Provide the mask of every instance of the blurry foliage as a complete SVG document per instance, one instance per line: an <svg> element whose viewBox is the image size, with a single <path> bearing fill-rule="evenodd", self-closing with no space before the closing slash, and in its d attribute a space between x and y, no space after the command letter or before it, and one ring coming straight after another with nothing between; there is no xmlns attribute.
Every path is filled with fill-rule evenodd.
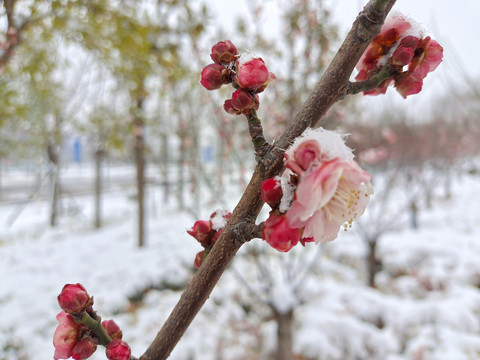
<svg viewBox="0 0 480 360"><path fill-rule="evenodd" d="M75 119L79 109L74 109L67 114L65 108L73 91L66 91L63 76L69 59L65 59L65 51L69 44L74 44L93 56L104 68L117 85L118 94L128 92L132 101L125 106L135 113L136 100L148 98L150 91L157 96L167 95L172 83L176 83L190 74L192 66L187 47L197 41L204 29L204 22L207 15L206 8L196 3L195 10L189 1L160 1L156 2L95 0L90 1L80 0L29 1L17 0L15 4L12 24L20 30L18 46L8 59L7 65L0 78L0 122L2 138L21 133L31 140L43 142L49 129L47 122L56 117L67 117L61 120L71 124L74 119L80 131L87 131L85 120ZM101 104L79 104L90 111L91 131L96 133L97 139L105 139L107 146L122 147L125 136L120 133L130 133L128 112L120 115L113 102ZM2 156L13 155L13 148L2 141ZM55 143L60 143L62 139L56 139ZM114 119L107 124L107 118Z"/></svg>

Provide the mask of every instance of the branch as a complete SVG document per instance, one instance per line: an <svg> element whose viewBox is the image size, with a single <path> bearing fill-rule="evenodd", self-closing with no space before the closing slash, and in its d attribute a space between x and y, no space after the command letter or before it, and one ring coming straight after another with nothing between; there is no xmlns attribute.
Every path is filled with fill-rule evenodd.
<svg viewBox="0 0 480 360"><path fill-rule="evenodd" d="M380 10L375 8L380 0L371 0L357 18L354 23L344 42L317 86L288 127L275 147L271 148L264 156L261 163L257 164L255 171L246 189L224 230L206 260L186 287L179 301L153 342L141 357L140 360L162 360L167 358L207 299L226 268L244 242L235 235L234 229L236 225L242 222L254 223L263 205L260 194L261 186L263 181L280 173L283 167L283 151L309 126L315 126L328 109L338 100L340 91L348 84L349 78L356 64L370 42L379 32L387 13L394 4L396 0L381 0L386 4L385 9Z"/></svg>
<svg viewBox="0 0 480 360"><path fill-rule="evenodd" d="M260 119L258 117L256 111L252 108L252 112L246 116L248 123L248 127L252 142L254 146L255 152L258 158L262 158L271 148L270 144L266 140L264 136L263 130Z"/></svg>
<svg viewBox="0 0 480 360"><path fill-rule="evenodd" d="M363 81L355 82L349 82L341 91L339 95L341 99L348 95L352 95L367 91L372 90L378 87L385 81L391 78L392 74L390 68L387 64L376 74L370 78Z"/></svg>

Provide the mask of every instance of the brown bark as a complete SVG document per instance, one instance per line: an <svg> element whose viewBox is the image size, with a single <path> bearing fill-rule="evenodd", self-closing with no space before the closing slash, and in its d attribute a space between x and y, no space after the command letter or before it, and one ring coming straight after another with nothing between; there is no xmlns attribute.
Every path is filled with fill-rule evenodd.
<svg viewBox="0 0 480 360"><path fill-rule="evenodd" d="M377 240L373 240L368 242L367 268L368 272L368 286L375 288L376 284L375 280L378 267L377 258L376 254Z"/></svg>
<svg viewBox="0 0 480 360"><path fill-rule="evenodd" d="M206 260L188 284L179 301L153 342L141 357L140 360L161 360L167 358L209 296L224 271L243 243L235 234L234 229L244 222L253 223L263 205L260 194L261 185L264 180L279 174L283 167L283 151L309 126L314 126L326 112L341 96L341 90L347 85L351 74L360 57L370 42L378 34L386 15L396 0L371 0L357 18L340 49L313 92L277 143L261 158L247 187L224 230ZM378 9L378 3L386 5Z"/></svg>
<svg viewBox="0 0 480 360"><path fill-rule="evenodd" d="M293 309L285 313L278 312L274 308L274 318L277 324L277 339L276 360L294 360L293 347L293 326L294 314Z"/></svg>

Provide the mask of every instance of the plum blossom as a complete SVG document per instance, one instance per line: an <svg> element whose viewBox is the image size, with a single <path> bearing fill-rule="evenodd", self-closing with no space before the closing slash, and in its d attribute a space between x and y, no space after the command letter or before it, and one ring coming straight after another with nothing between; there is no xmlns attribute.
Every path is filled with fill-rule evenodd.
<svg viewBox="0 0 480 360"><path fill-rule="evenodd" d="M421 91L424 78L438 67L443 57L443 48L435 41L428 37L423 38L423 31L416 23L399 13L395 14L387 19L380 32L369 45L360 59L356 67L359 72L355 79L359 81L366 80L374 76L384 69L388 69L390 76L375 88L364 92L367 95L373 95L384 94L389 86L393 83L398 92L405 98L410 95L416 94Z"/></svg>
<svg viewBox="0 0 480 360"><path fill-rule="evenodd" d="M334 240L342 226L346 229L351 226L353 221L363 214L373 192L373 188L370 182L370 175L359 167L353 159L352 151L345 145L343 137L337 133L320 129L307 131L302 137L298 138L285 153L285 163L286 169L281 176L281 181L283 197L279 207L274 207L264 226L263 238L272 246L280 251L288 251L299 242L303 245L307 242L323 243Z"/></svg>
<svg viewBox="0 0 480 360"><path fill-rule="evenodd" d="M53 339L53 344L55 348L55 352L54 357L55 360L62 359L67 359L72 356L75 345L79 342L82 335L88 328L78 323L74 320L73 316L69 314L62 310L56 317L59 323L55 331Z"/></svg>
<svg viewBox="0 0 480 360"><path fill-rule="evenodd" d="M304 227L303 236L307 238L312 237L316 243L330 241L335 239L341 226L351 226L352 222L362 215L368 203L372 188L370 182L370 175L359 167L357 163L343 161L338 158L315 166L299 183L295 192L296 196L293 201L291 206L286 215L290 225L294 227Z"/></svg>

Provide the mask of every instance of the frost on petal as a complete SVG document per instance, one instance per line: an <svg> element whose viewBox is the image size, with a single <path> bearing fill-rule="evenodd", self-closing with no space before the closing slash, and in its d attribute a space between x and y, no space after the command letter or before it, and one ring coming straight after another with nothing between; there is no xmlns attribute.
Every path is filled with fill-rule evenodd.
<svg viewBox="0 0 480 360"><path fill-rule="evenodd" d="M333 131L326 130L322 128L313 129L309 128L304 132L302 136L298 137L294 142L287 150L285 154L290 158L295 158L295 153L301 144L309 140L314 140L318 142L320 153L320 160L327 161L337 158L347 161L352 161L354 157L352 150L346 145L344 140L345 136Z"/></svg>

